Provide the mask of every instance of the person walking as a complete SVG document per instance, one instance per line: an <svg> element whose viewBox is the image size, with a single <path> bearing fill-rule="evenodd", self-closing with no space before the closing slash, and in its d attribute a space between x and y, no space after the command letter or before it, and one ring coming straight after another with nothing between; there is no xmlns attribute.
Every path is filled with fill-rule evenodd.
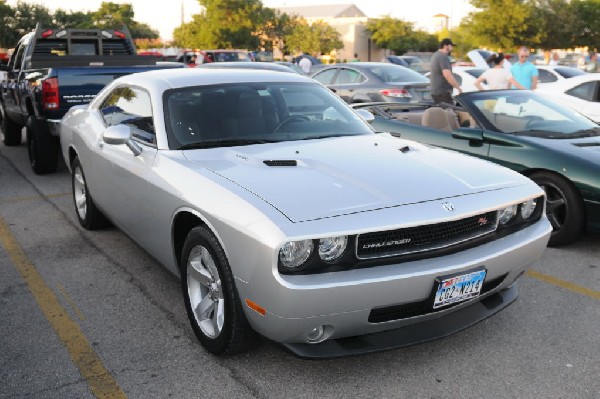
<svg viewBox="0 0 600 399"><path fill-rule="evenodd" d="M530 52L526 46L521 46L518 51L518 62L512 65L510 71L515 80L525 89L534 90L537 88L538 80L538 70L528 59ZM513 85L512 88L518 88L517 86Z"/></svg>
<svg viewBox="0 0 600 399"><path fill-rule="evenodd" d="M553 52L551 58L548 63L548 65L552 66L556 66L559 65L559 55L557 52Z"/></svg>
<svg viewBox="0 0 600 399"><path fill-rule="evenodd" d="M489 57L487 61L489 64L493 64L492 68L486 70L478 77L474 83L478 90L485 90L482 86L483 81L487 82L488 90L509 89L511 85L520 89L525 89L512 75L504 66L505 57L503 53L494 54Z"/></svg>
<svg viewBox="0 0 600 399"><path fill-rule="evenodd" d="M594 53L590 53L590 62L586 64L585 71L588 72L593 73L600 72L600 66L597 53L593 52Z"/></svg>
<svg viewBox="0 0 600 399"><path fill-rule="evenodd" d="M453 88L457 89L458 93L462 93L460 86L455 79L452 73L452 69L450 59L449 57L453 48L454 44L450 38L445 38L440 43L439 50L434 53L431 60L431 70L430 74L431 86L431 94L434 104L443 103L453 104L452 95Z"/></svg>

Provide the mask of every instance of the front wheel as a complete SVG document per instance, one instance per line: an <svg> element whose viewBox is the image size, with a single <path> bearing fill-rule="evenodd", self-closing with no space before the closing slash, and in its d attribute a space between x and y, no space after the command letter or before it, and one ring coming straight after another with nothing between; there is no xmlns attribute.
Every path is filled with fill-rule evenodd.
<svg viewBox="0 0 600 399"><path fill-rule="evenodd" d="M45 174L55 172L57 168L59 156L59 143L57 138L51 135L45 121L37 119L33 114L27 120L26 128L27 132L27 137L28 151L30 163L33 170L36 174Z"/></svg>
<svg viewBox="0 0 600 399"><path fill-rule="evenodd" d="M213 234L205 226L198 226L191 230L185 241L182 253L182 288L184 300L188 316L195 334L202 345L210 352L217 355L229 355L246 350L253 339L254 335L244 315L234 282L233 276L223 249Z"/></svg>
<svg viewBox="0 0 600 399"><path fill-rule="evenodd" d="M567 180L554 174L546 172L539 172L528 176L546 192L546 214L553 228L549 244L551 246L558 246L568 244L578 239L584 231L585 227L585 215L583 202L575 187Z"/></svg>
<svg viewBox="0 0 600 399"><path fill-rule="evenodd" d="M89 192L84 173L78 157L76 157L72 162L72 176L71 174L73 198L79 223L84 229L93 230L106 226L109 222L96 206Z"/></svg>

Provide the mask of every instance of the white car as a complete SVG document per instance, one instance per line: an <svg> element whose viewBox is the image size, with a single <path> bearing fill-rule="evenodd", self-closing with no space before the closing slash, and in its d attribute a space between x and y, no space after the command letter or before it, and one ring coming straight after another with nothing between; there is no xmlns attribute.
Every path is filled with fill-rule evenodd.
<svg viewBox="0 0 600 399"><path fill-rule="evenodd" d="M583 75L557 81L553 83L549 83L539 86L537 91L546 95L557 102L578 111L584 115L600 124L600 73L584 73Z"/></svg>
<svg viewBox="0 0 600 399"><path fill-rule="evenodd" d="M251 346L253 331L285 345L291 352L304 357L332 357L379 351L442 337L472 325L512 303L519 293L515 281L542 255L553 229L544 213L545 192L526 176L483 160L384 134L375 134L368 123L329 90L306 76L268 71L194 68L133 74L116 80L101 91L89 105L71 108L60 124L62 152L72 174L74 210L83 228L99 228L106 217L180 278L183 299L193 331L207 350L216 354L230 354Z"/></svg>
<svg viewBox="0 0 600 399"><path fill-rule="evenodd" d="M539 74L538 77L538 83L543 84L551 83L587 74L583 70L576 68L566 66L558 65L554 66L548 65L536 65Z"/></svg>
<svg viewBox="0 0 600 399"><path fill-rule="evenodd" d="M463 92L470 92L479 90L474 85L475 80L482 74L485 69L474 66L452 66L452 72L455 79L460 86ZM457 96L459 94L457 89L453 89L453 96ZM429 78L431 73L429 72L424 75ZM483 83L482 86L487 89L487 84Z"/></svg>

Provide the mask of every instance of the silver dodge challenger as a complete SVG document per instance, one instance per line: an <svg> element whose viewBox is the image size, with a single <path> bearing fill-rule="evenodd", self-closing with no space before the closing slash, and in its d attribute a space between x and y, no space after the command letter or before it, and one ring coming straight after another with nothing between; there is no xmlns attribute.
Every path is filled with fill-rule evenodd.
<svg viewBox="0 0 600 399"><path fill-rule="evenodd" d="M280 343L297 356L308 358L331 358L386 350L446 336L474 324L511 304L519 294L515 281L542 255L552 229L544 213L544 191L520 174L488 162L385 134L375 134L367 122L324 86L300 75L251 70L201 69L148 71L119 78L103 89L89 105L73 107L61 122L61 149L71 174L76 217L85 229L96 229L112 222L181 279L182 294L190 322L201 344L212 354L231 354L248 348L259 335Z"/></svg>

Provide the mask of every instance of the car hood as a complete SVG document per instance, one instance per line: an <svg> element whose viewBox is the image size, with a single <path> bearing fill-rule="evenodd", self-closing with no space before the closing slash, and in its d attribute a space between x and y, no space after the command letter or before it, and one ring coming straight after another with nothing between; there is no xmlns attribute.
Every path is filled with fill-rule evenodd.
<svg viewBox="0 0 600 399"><path fill-rule="evenodd" d="M415 142L399 139L386 134L355 136L210 149L184 150L184 156L189 160L235 183L271 204L293 222L299 222L319 219L477 193L526 183L525 178L516 173L488 162L449 151L431 148Z"/></svg>

